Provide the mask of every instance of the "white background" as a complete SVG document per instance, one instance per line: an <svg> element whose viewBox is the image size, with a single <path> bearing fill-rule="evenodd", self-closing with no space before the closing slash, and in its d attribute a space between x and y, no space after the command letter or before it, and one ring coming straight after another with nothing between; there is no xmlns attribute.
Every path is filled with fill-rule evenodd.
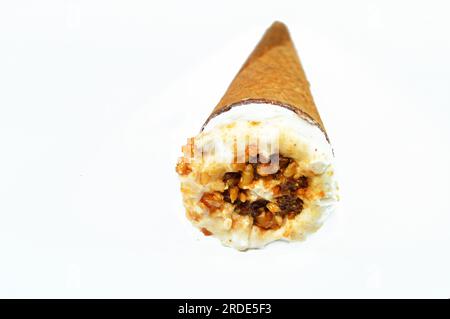
<svg viewBox="0 0 450 319"><path fill-rule="evenodd" d="M70 1L1 1L0 14L0 297L289 297L450 297L450 141L450 21L447 1L222 1ZM174 166L182 144L188 136L195 135L266 28L276 19L287 23L312 86L313 94L335 149L342 199L338 209L321 230L301 244L276 243L263 249L243 253L221 246L217 240L204 237L185 220Z"/></svg>

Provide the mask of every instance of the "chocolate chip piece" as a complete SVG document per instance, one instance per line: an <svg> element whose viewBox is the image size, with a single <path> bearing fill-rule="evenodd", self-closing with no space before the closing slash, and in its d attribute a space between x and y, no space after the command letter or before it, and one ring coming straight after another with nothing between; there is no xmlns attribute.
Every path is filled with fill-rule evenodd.
<svg viewBox="0 0 450 319"><path fill-rule="evenodd" d="M250 206L251 215L254 217L265 211L264 210L265 206L270 202L268 201L263 199L259 199L251 203Z"/></svg>
<svg viewBox="0 0 450 319"><path fill-rule="evenodd" d="M307 188L308 186L308 178L305 176L301 176L299 180L299 188L302 189Z"/></svg>
<svg viewBox="0 0 450 319"><path fill-rule="evenodd" d="M286 157L280 156L279 159L279 165L281 169L285 169L289 164L290 163L290 159Z"/></svg>
<svg viewBox="0 0 450 319"><path fill-rule="evenodd" d="M234 211L236 213L242 215L250 215L251 213L250 204L247 202L241 203L243 202L238 201L236 204Z"/></svg>
<svg viewBox="0 0 450 319"><path fill-rule="evenodd" d="M280 190L282 193L286 193L295 192L300 186L299 182L296 180L292 178L288 178L284 183L280 185Z"/></svg>
<svg viewBox="0 0 450 319"><path fill-rule="evenodd" d="M230 189L226 189L223 193L223 198L225 202L231 203L230 195L229 190Z"/></svg>
<svg viewBox="0 0 450 319"><path fill-rule="evenodd" d="M242 215L250 215L253 217L257 216L265 211L265 207L269 201L262 199L260 199L253 202L245 202L243 203L239 201L237 201L235 209L235 212Z"/></svg>
<svg viewBox="0 0 450 319"><path fill-rule="evenodd" d="M241 173L237 172L229 172L225 173L222 180L226 184L230 187L237 186L239 183L241 177Z"/></svg>
<svg viewBox="0 0 450 319"><path fill-rule="evenodd" d="M283 216L284 215L289 213L293 213L298 214L302 211L303 207L303 201L299 198L295 196L288 195L284 195L282 196L281 196L276 199L281 211L280 212L279 214Z"/></svg>
<svg viewBox="0 0 450 319"><path fill-rule="evenodd" d="M284 183L280 185L280 191L283 193L288 194L294 192L299 189L303 189L308 187L308 180L306 176L303 176L298 179L288 178Z"/></svg>

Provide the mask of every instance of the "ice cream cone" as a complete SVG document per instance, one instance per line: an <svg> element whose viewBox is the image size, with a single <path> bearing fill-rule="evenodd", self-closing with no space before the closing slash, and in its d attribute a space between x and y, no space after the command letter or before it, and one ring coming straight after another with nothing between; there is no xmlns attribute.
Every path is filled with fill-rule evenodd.
<svg viewBox="0 0 450 319"><path fill-rule="evenodd" d="M188 219L205 234L219 238L223 244L241 250L264 247L268 243L278 240L299 241L317 230L332 210L338 199L334 172L332 148L312 97L306 77L285 25L276 21L268 30L240 70L197 136L189 140L186 149L200 150L193 160L184 156L178 162L176 169L180 177L183 201Z"/></svg>

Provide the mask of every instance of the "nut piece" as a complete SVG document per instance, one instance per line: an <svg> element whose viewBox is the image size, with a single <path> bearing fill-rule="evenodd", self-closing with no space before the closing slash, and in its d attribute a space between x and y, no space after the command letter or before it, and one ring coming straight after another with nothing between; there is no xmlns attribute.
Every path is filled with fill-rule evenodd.
<svg viewBox="0 0 450 319"><path fill-rule="evenodd" d="M274 216L272 213L265 211L267 212L264 212L255 217L255 224L260 227L265 229L276 228L277 228L277 225L275 221L274 220Z"/></svg>
<svg viewBox="0 0 450 319"><path fill-rule="evenodd" d="M246 194L244 192L240 192L239 196L239 200L242 202L246 202L247 198Z"/></svg>
<svg viewBox="0 0 450 319"><path fill-rule="evenodd" d="M249 185L253 180L254 176L253 167L251 164L247 164L243 172L242 171L242 176L239 185L241 187Z"/></svg>
<svg viewBox="0 0 450 319"><path fill-rule="evenodd" d="M272 163L262 164L258 164L256 169L257 173L261 176L267 176L273 174L274 174L279 170L279 166L278 163L274 162L270 162Z"/></svg>
<svg viewBox="0 0 450 319"><path fill-rule="evenodd" d="M277 215L275 215L274 218L275 223L279 226L281 226L283 222L283 218L281 216Z"/></svg>
<svg viewBox="0 0 450 319"><path fill-rule="evenodd" d="M214 192L212 193L204 193L200 201L202 203L212 212L222 207L223 203L223 195L218 192Z"/></svg>
<svg viewBox="0 0 450 319"><path fill-rule="evenodd" d="M235 186L236 187L232 187L229 192L230 196L231 203L234 203L235 201L238 197L239 192L239 188Z"/></svg>
<svg viewBox="0 0 450 319"><path fill-rule="evenodd" d="M185 176L183 175L188 175L192 170L189 164L183 160L181 160L177 163L176 168L176 172L180 175Z"/></svg>
<svg viewBox="0 0 450 319"><path fill-rule="evenodd" d="M269 211L273 213L276 213L281 211L278 205L274 203L271 202L266 205L266 206Z"/></svg>
<svg viewBox="0 0 450 319"><path fill-rule="evenodd" d="M200 183L201 185L205 185L209 182L210 178L209 174L205 172L201 172L203 173L200 173Z"/></svg>
<svg viewBox="0 0 450 319"><path fill-rule="evenodd" d="M209 231L209 230L203 227L200 229L202 233L206 236L211 236L213 233Z"/></svg>
<svg viewBox="0 0 450 319"><path fill-rule="evenodd" d="M272 189L273 196L274 195L279 195L280 193L281 188L280 187L278 184L276 187L275 185Z"/></svg>
<svg viewBox="0 0 450 319"><path fill-rule="evenodd" d="M218 180L209 183L209 188L214 191L223 192L225 189L225 185L222 181Z"/></svg>
<svg viewBox="0 0 450 319"><path fill-rule="evenodd" d="M286 177L291 177L296 173L297 165L295 162L291 162L286 168L283 174Z"/></svg>

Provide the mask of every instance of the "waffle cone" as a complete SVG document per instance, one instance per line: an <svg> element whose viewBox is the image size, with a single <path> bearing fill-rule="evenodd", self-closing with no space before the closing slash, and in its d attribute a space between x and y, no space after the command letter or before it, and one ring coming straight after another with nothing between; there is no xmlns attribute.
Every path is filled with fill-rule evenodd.
<svg viewBox="0 0 450 319"><path fill-rule="evenodd" d="M310 91L309 84L286 26L280 22L274 22L265 34L239 71L228 88L226 92L205 123L203 127L208 123L210 119L236 106L254 103L269 103L290 109L309 122L317 126L326 134L326 132Z"/></svg>

